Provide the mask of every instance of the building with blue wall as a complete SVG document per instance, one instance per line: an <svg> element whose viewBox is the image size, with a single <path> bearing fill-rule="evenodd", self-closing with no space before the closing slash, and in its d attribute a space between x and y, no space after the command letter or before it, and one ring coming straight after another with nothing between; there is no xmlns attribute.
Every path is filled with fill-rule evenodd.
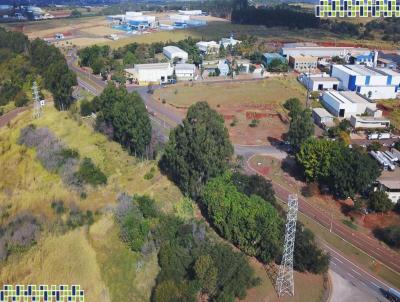
<svg viewBox="0 0 400 302"><path fill-rule="evenodd" d="M346 90L355 91L371 99L394 99L400 91L400 74L388 68L374 68L361 65L333 65L331 69L331 76L339 79L340 81L339 89Z"/></svg>

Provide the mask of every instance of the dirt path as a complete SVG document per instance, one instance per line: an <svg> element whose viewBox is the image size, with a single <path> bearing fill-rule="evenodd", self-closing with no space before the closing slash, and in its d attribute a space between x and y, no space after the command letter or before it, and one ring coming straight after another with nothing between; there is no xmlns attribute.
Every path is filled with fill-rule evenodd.
<svg viewBox="0 0 400 302"><path fill-rule="evenodd" d="M0 117L0 128L4 127L5 126L14 118L19 114L25 111L31 107L19 107L1 116Z"/></svg>

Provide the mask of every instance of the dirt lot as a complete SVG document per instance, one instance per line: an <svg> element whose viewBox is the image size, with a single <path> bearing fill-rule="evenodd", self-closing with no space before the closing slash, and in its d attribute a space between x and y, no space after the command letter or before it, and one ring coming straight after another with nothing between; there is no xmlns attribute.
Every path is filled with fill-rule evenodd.
<svg viewBox="0 0 400 302"><path fill-rule="evenodd" d="M246 82L238 82L181 84L175 86L157 90L154 95L155 99L161 102L165 102L174 107L184 111L191 105L198 101L206 101L224 117L226 126L229 130L231 139L234 143L246 145L257 144L270 144L272 139L282 139L282 134L286 132L288 127L287 118L281 105L287 98L296 97L303 100L306 92L293 76L287 76L285 77L273 77L261 80ZM255 127L248 126L253 120L257 120L259 124Z"/></svg>

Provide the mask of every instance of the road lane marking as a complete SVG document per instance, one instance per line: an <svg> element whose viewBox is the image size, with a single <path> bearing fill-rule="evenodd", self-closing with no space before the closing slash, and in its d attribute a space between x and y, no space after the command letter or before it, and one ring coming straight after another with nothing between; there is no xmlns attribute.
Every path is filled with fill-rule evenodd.
<svg viewBox="0 0 400 302"><path fill-rule="evenodd" d="M353 272L360 276L361 276L361 274L353 269L351 269Z"/></svg>
<svg viewBox="0 0 400 302"><path fill-rule="evenodd" d="M371 281L370 282L371 284L378 288L380 288L378 285Z"/></svg>
<svg viewBox="0 0 400 302"><path fill-rule="evenodd" d="M332 256L332 258L339 262L343 264L344 262L337 258L338 257Z"/></svg>
<svg viewBox="0 0 400 302"><path fill-rule="evenodd" d="M355 279L356 279L351 273L348 273L346 274Z"/></svg>

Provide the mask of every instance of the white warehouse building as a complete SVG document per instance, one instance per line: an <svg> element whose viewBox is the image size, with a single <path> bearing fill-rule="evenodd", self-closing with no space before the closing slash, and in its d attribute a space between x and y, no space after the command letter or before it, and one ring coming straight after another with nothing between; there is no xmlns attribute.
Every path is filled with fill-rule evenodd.
<svg viewBox="0 0 400 302"><path fill-rule="evenodd" d="M322 103L327 110L333 115L337 117L349 118L353 115L359 115L364 114L367 110L371 112L376 111L376 103L371 102L366 98L352 91L339 91L331 90L323 93L322 99Z"/></svg>
<svg viewBox="0 0 400 302"><path fill-rule="evenodd" d="M200 51L201 52L205 54L216 54L219 52L220 46L217 42L213 41L200 41L196 43L196 46Z"/></svg>
<svg viewBox="0 0 400 302"><path fill-rule="evenodd" d="M194 80L196 68L194 64L176 64L175 69L175 75L178 81L187 81Z"/></svg>
<svg viewBox="0 0 400 302"><path fill-rule="evenodd" d="M157 63L153 64L135 64L134 68L125 69L126 77L136 83L140 85L145 85L151 83L157 83L162 84L171 82L173 79L173 74L174 70L170 63Z"/></svg>
<svg viewBox="0 0 400 302"><path fill-rule="evenodd" d="M396 97L400 89L400 74L390 69L384 68L375 68L359 65L333 65L331 71L331 76L338 78L341 82L339 88L341 89L355 91L372 99L391 99Z"/></svg>
<svg viewBox="0 0 400 302"><path fill-rule="evenodd" d="M179 62L186 62L188 59L188 53L178 47L174 46L165 46L167 47L163 47L163 53L166 57L172 61L173 61L177 58Z"/></svg>
<svg viewBox="0 0 400 302"><path fill-rule="evenodd" d="M340 57L344 57L350 54L354 55L359 54L363 54L370 51L366 48L344 47L327 47L319 46L315 44L293 43L288 43L283 46L281 50L281 54L285 57L289 58L289 56L299 56L301 55L318 57L319 58L339 56Z"/></svg>
<svg viewBox="0 0 400 302"><path fill-rule="evenodd" d="M309 75L305 73L302 73L298 78L301 83L308 89L312 91L320 91L332 89L334 90L338 90L339 86L339 80L336 78L331 77L326 74L311 74Z"/></svg>

